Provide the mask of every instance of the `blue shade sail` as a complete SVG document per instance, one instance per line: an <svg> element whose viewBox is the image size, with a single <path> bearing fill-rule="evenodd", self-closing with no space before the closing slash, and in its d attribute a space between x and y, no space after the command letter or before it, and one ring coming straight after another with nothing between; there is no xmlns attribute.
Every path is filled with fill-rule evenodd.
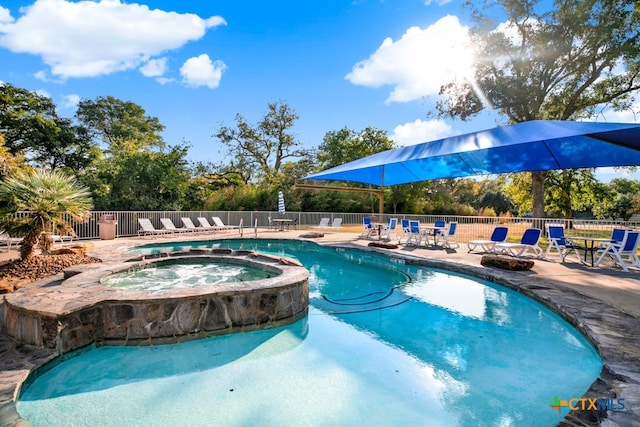
<svg viewBox="0 0 640 427"><path fill-rule="evenodd" d="M620 166L640 166L640 124L626 123L606 123L540 120L519 123L394 149L382 152L317 173L306 176L304 180L329 180L348 181L381 186L389 186L436 179L516 172Z"/></svg>

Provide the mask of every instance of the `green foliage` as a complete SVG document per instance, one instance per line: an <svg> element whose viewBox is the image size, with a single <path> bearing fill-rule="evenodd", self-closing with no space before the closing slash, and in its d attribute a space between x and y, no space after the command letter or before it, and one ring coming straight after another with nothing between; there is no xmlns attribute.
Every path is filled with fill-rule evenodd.
<svg viewBox="0 0 640 427"><path fill-rule="evenodd" d="M40 240L43 252L47 253L51 244L50 232L67 233L73 232L67 218L78 221L86 219L92 206L89 191L78 183L75 179L59 171L51 171L39 169L29 172L20 171L0 182L0 226L9 233L16 236L23 237L20 250L22 259L32 256L35 244Z"/></svg>
<svg viewBox="0 0 640 427"><path fill-rule="evenodd" d="M4 135L6 147L11 155L20 155L31 164L37 167L45 167L49 169L65 168L69 171L75 171L83 168L91 162L92 145L84 128L73 125L71 120L58 117L54 103L49 98L8 84L0 84L0 134Z"/></svg>
<svg viewBox="0 0 640 427"><path fill-rule="evenodd" d="M119 151L136 151L154 148L162 150L165 146L161 133L165 128L156 117L148 116L142 107L134 103L117 99L111 96L99 97L95 100L84 100L79 103L75 118L87 129L89 137L95 139L106 146L107 153L114 155Z"/></svg>
<svg viewBox="0 0 640 427"><path fill-rule="evenodd" d="M165 152L138 151L117 153L112 157L100 159L93 174L87 174L85 182L92 188L96 197L96 208L103 210L182 210L187 203L187 192L190 183L190 179L186 160L187 148L183 146L176 146Z"/></svg>
<svg viewBox="0 0 640 427"><path fill-rule="evenodd" d="M323 143L319 146L318 156L318 170L323 170L356 160L373 154L394 148L394 144L388 137L386 131L368 127L358 133L345 127L337 131L330 131L326 133L323 139Z"/></svg>
<svg viewBox="0 0 640 427"><path fill-rule="evenodd" d="M214 136L228 148L228 157L231 161L228 167L243 176L245 182L260 182L271 187L286 160L298 159L307 157L308 153L295 138L291 131L298 117L297 113L284 102L268 103L268 111L262 119L255 125L250 125L241 114L236 114L236 127L221 126Z"/></svg>

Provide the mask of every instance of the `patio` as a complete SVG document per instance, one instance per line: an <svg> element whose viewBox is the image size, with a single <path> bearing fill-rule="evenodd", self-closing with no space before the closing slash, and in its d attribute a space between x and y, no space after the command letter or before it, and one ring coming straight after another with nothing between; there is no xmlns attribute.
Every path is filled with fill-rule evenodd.
<svg viewBox="0 0 640 427"><path fill-rule="evenodd" d="M559 257L537 260L530 271L514 272L480 266L481 253L468 253L465 243L455 250L402 246L392 251L368 247L370 240L359 238L360 227L357 232L345 231L341 232L328 233L315 241L322 244L356 245L374 251L382 251L407 262L470 274L520 291L541 302L561 315L589 338L597 348L605 365L598 381L594 383L585 396L595 398L624 398L625 407L624 411L609 411L607 425L632 425L640 423L640 342L636 339L640 326L640 272L637 268L627 272L611 268L592 268L576 262L559 263ZM16 419L12 403L18 388L31 371L56 356L48 351L17 346L2 334L0 338L0 401L0 425L12 425ZM108 260L129 246L149 243L149 239L135 238L120 238L113 240L92 240L93 248L89 255ZM270 231L260 228L257 232L257 238L298 238L304 231ZM158 242L170 239L205 239L231 237L228 233L193 237L181 235L153 239ZM16 251L0 252L0 261L17 255ZM255 237L253 229L245 229L244 238ZM0 303L0 323L4 318L4 306ZM554 391L549 389L549 405L554 397Z"/></svg>

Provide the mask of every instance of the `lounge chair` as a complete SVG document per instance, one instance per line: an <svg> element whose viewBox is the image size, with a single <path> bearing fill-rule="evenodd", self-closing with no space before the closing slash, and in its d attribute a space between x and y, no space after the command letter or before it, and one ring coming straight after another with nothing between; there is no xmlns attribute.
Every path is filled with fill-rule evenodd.
<svg viewBox="0 0 640 427"><path fill-rule="evenodd" d="M340 230L342 227L342 223L343 219L341 218L334 218L333 222L332 222L331 226L330 226L325 229L334 230Z"/></svg>
<svg viewBox="0 0 640 427"><path fill-rule="evenodd" d="M165 235L173 232L169 230L161 229L156 229L148 218L138 218L138 222L141 228L137 231L138 236L143 236L152 235L150 236Z"/></svg>
<svg viewBox="0 0 640 427"><path fill-rule="evenodd" d="M573 240L565 236L564 231L564 226L560 225L549 225L547 228L549 244L545 253L545 257L549 256L554 249L560 257L562 262L564 262L567 255L573 251L576 256L578 262L583 262L578 249L584 249L579 245L575 244Z"/></svg>
<svg viewBox="0 0 640 427"><path fill-rule="evenodd" d="M450 249L457 248L459 247L459 243L455 234L456 234L458 223L454 221L451 221L446 231L437 231L434 238L434 244L438 245L439 241L441 241L443 246Z"/></svg>
<svg viewBox="0 0 640 427"><path fill-rule="evenodd" d="M519 243L497 243L495 246L495 252L502 253L517 257L520 257L531 251L533 252L535 256L539 258L543 256L543 250L538 245L542 232L540 228L527 228L523 234Z"/></svg>
<svg viewBox="0 0 640 427"><path fill-rule="evenodd" d="M323 217L317 226L313 226L310 228L315 229L324 229L328 227L329 226L330 218L326 217Z"/></svg>
<svg viewBox="0 0 640 427"><path fill-rule="evenodd" d="M212 217L212 219L215 227L220 230L229 230L238 229L242 226L229 225L225 225L222 220L219 217L216 216Z"/></svg>
<svg viewBox="0 0 640 427"><path fill-rule="evenodd" d="M211 225L206 217L198 217L197 219L199 224L200 224L199 228L203 231L217 231L222 229L222 228L216 225Z"/></svg>
<svg viewBox="0 0 640 427"><path fill-rule="evenodd" d="M181 217L181 220L185 228L190 231L196 233L206 231L212 231L210 230L206 230L201 227L196 226L193 222L191 218L187 217Z"/></svg>
<svg viewBox="0 0 640 427"><path fill-rule="evenodd" d="M190 232L192 231L186 228L187 227L182 227L180 228L176 227L170 218L161 218L160 221L163 227L163 230L166 230L173 233L181 233Z"/></svg>
<svg viewBox="0 0 640 427"><path fill-rule="evenodd" d="M13 244L18 244L24 239L20 238L14 237L11 236L7 233L3 231L0 231L0 244L5 244L7 247L7 251L10 251Z"/></svg>
<svg viewBox="0 0 640 427"><path fill-rule="evenodd" d="M600 254L594 265L597 267L603 260L607 255L626 272L628 271L628 267L633 266L640 267L640 260L637 255L637 251L640 240L640 231L632 230L625 230L625 234L621 242L610 242L604 249L598 249L596 255Z"/></svg>
<svg viewBox="0 0 640 427"><path fill-rule="evenodd" d="M389 218L387 225L385 225L381 232L385 233L386 231L386 235L385 239L390 240L391 240L391 233L395 233L397 228L398 219L396 218Z"/></svg>
<svg viewBox="0 0 640 427"><path fill-rule="evenodd" d="M468 252L472 252L475 248L480 247L482 251L486 253L490 253L494 252L496 244L505 242L508 234L508 227L502 226L498 226L494 228L494 229L489 239L487 240L473 240L468 242Z"/></svg>

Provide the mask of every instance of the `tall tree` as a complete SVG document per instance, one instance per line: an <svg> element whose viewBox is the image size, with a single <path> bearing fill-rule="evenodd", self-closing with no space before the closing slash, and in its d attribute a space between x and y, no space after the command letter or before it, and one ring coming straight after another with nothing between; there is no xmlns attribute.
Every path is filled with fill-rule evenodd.
<svg viewBox="0 0 640 427"><path fill-rule="evenodd" d="M464 81L454 81L442 86L440 94L447 96L436 104L439 114L444 117L457 117L466 120L486 109L497 111L511 123L540 119L570 120L593 117L606 108L619 110L632 107L633 96L640 87L640 16L636 0L556 0L549 11L549 2L542 0L498 0L479 3L468 1L474 24L471 33L473 45L478 53L473 76ZM532 172L533 216L540 217L544 216L544 194L545 172ZM490 14L493 6L501 8L495 15L507 18L499 27Z"/></svg>
<svg viewBox="0 0 640 427"><path fill-rule="evenodd" d="M214 136L219 139L221 143L227 146L232 165L248 182L258 179L270 185L280 171L285 160L290 160L302 158L308 155L308 150L303 149L291 131L298 117L297 113L287 104L280 102L268 103L268 111L262 119L255 125L250 125L241 114L236 114L236 127L221 126Z"/></svg>
<svg viewBox="0 0 640 427"><path fill-rule="evenodd" d="M7 84L0 84L0 134L4 135L6 147L11 154L20 154L31 164L37 167L44 167L50 169L65 168L75 171L84 168L92 159L92 144L83 127L73 125L71 120L59 117L55 109L55 105L50 98Z"/></svg>
<svg viewBox="0 0 640 427"><path fill-rule="evenodd" d="M90 137L95 139L99 143L105 146L107 153L111 153L123 149L121 143L134 144L135 148L140 149L155 148L162 149L166 146L160 133L165 129L158 118L146 115L146 111L139 105L129 101L123 101L111 96L99 97L94 100L84 100L79 103L76 115L77 120L88 130Z"/></svg>
<svg viewBox="0 0 640 427"><path fill-rule="evenodd" d="M333 167L371 155L376 153L394 148L394 144L385 131L370 127L368 127L358 133L345 127L337 131L330 131L325 134L323 141L319 146L317 155L319 169L321 170Z"/></svg>

